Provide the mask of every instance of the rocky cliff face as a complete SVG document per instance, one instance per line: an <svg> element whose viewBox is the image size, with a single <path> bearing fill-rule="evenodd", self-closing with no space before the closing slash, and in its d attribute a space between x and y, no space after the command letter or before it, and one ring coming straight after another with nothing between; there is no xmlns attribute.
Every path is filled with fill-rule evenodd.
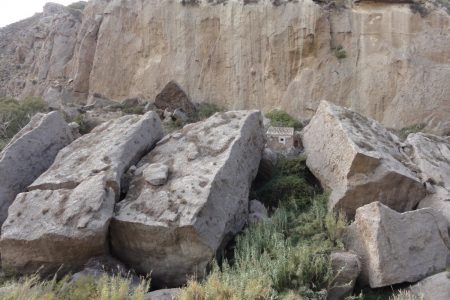
<svg viewBox="0 0 450 300"><path fill-rule="evenodd" d="M268 0L250 1L201 1L197 4L179 0L91 0L83 11L65 8L54 4L47 5L43 14L0 30L0 94L18 96L41 95L54 105L62 103L84 103L89 94L98 93L117 100L138 96L151 101L170 80L176 80L197 102L211 102L233 109L260 108L266 111L278 106L301 118L311 118L321 99L327 99L380 121L388 127L398 128L424 122L441 131L446 131L450 125L446 123L450 114L450 86L447 81L450 70L450 17L443 9L434 8L424 17L412 11L407 3L347 3L345 7L328 9L309 0L293 1L275 1L277 5Z"/></svg>

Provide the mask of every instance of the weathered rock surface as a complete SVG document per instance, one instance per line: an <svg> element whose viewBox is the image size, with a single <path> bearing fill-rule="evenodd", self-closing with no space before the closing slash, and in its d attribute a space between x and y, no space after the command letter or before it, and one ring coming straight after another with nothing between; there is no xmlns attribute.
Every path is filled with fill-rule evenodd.
<svg viewBox="0 0 450 300"><path fill-rule="evenodd" d="M173 112L178 109L182 109L186 113L190 114L196 111L195 105L190 101L188 96L180 86L174 81L170 81L164 88L156 97L154 103L157 108Z"/></svg>
<svg viewBox="0 0 450 300"><path fill-rule="evenodd" d="M78 139L59 152L52 166L29 186L29 192L18 195L9 210L8 218L3 225L1 239L2 266L6 269L21 273L32 273L38 270L44 273L54 271L63 265L62 272L80 267L91 257L105 254L108 246L107 237L109 222L112 216L115 202L119 198L121 177L128 167L139 160L162 135L161 122L155 113L150 112L143 116L129 115L113 121L107 122L96 128L90 133Z"/></svg>
<svg viewBox="0 0 450 300"><path fill-rule="evenodd" d="M428 134L421 133L409 134L405 143L411 147L411 156L421 173L422 180L442 187L450 191L450 143L444 138Z"/></svg>
<svg viewBox="0 0 450 300"><path fill-rule="evenodd" d="M424 199L419 202L418 208L432 208L442 213L442 215L446 218L448 225L450 231L450 191L446 189L439 186L434 186L434 193L427 195Z"/></svg>
<svg viewBox="0 0 450 300"><path fill-rule="evenodd" d="M254 224L262 221L267 219L268 217L268 213L266 208L260 201L256 200L251 200L249 203L249 222L250 224Z"/></svg>
<svg viewBox="0 0 450 300"><path fill-rule="evenodd" d="M422 300L431 300L446 299L450 299L450 273L446 272L443 272L429 277L421 281L417 284L413 286L408 289L416 296Z"/></svg>
<svg viewBox="0 0 450 300"><path fill-rule="evenodd" d="M406 282L415 282L445 269L447 265L447 260L450 254L450 243L446 221L438 211L429 208L403 213L399 213L385 206L379 202L374 202L357 209L355 222L350 225L345 243L347 249L358 254L362 264L362 272L360 278L361 284L369 284L373 288L386 286Z"/></svg>
<svg viewBox="0 0 450 300"><path fill-rule="evenodd" d="M41 95L48 99L65 103L70 97L83 103L89 94L100 93L112 99L123 99L142 95L144 99L153 99L171 79L177 81L195 101L216 103L222 107L237 109L259 108L266 111L279 107L298 117L310 119L322 99L329 99L375 119L392 128L400 128L424 122L439 128L442 133L450 131L448 96L450 89L447 78L450 61L450 16L441 9L430 9L428 15L423 17L410 9L409 4L375 3L368 2L349 4L339 9L327 9L310 0L294 1L277 1L280 5L274 5L268 0L252 1L251 5L244 5L242 0L228 0L217 6L217 1L200 0L200 6L182 5L180 1L119 1L91 0L82 12L61 7L57 9L45 9L44 13L22 22L0 29L0 95L26 96ZM346 57L339 60L335 49L341 45Z"/></svg>
<svg viewBox="0 0 450 300"><path fill-rule="evenodd" d="M181 293L180 292L180 289L176 288L172 289L166 289L154 291L145 295L144 300L176 300L177 294Z"/></svg>
<svg viewBox="0 0 450 300"><path fill-rule="evenodd" d="M361 264L356 254L348 252L335 252L331 254L330 258L333 271L333 278L334 278L330 284L331 287L328 291L327 300L336 300L343 299L348 296L352 293L357 279L361 271Z"/></svg>
<svg viewBox="0 0 450 300"><path fill-rule="evenodd" d="M265 141L261 113L256 111L234 111L236 112L217 113L206 121L187 125L182 130L165 137L138 165L143 166L157 163L167 165L170 169L167 184L156 187L146 181L145 175L136 175L130 185L130 189L125 199L118 204L111 225L111 242L113 253L129 266L141 273L152 273L152 281L156 286L169 287L178 286L186 282L188 276L195 274L199 279L203 276L207 265L217 250L227 242L228 236L238 233L246 222L248 215L248 195L252 181L256 175ZM145 166L142 174L146 173ZM134 173L140 174L139 169Z"/></svg>
<svg viewBox="0 0 450 300"><path fill-rule="evenodd" d="M411 165L409 157L400 150L400 142L397 137L375 121L364 117L348 109L322 101L317 112L303 132L303 142L307 158L306 164L312 172L320 181L324 187L331 190L329 206L346 213L349 218L353 217L357 208L375 201L379 201L400 212L413 209L421 199L425 198L425 188L412 170L405 165Z"/></svg>
<svg viewBox="0 0 450 300"><path fill-rule="evenodd" d="M37 114L31 120L11 141L7 147L0 154L0 226L6 220L8 213L8 209L19 192L24 192L27 186L31 184L34 180L48 169L53 162L59 150L71 143L75 138L70 127L66 123L61 113L57 112L52 112L48 114Z"/></svg>

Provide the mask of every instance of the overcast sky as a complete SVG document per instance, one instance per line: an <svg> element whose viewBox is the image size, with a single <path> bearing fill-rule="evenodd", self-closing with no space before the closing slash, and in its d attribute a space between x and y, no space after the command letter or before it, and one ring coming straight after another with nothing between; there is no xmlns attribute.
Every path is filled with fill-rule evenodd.
<svg viewBox="0 0 450 300"><path fill-rule="evenodd" d="M38 12L42 12L42 9L46 2L51 2L58 3L66 5L78 1L76 0L0 0L0 27L19 21L32 16Z"/></svg>

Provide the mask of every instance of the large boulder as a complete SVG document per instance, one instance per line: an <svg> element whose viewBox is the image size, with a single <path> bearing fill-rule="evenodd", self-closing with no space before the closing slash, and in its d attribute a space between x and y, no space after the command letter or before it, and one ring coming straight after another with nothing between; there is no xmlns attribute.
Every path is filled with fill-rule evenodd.
<svg viewBox="0 0 450 300"><path fill-rule="evenodd" d="M447 265L447 259L450 254L450 243L446 221L438 211L428 208L403 213L399 213L378 202L374 202L357 209L355 222L350 225L345 242L348 249L358 254L362 264L362 272L359 279L363 285L368 284L373 288L381 287L406 282L415 282L437 272L444 270Z"/></svg>
<svg viewBox="0 0 450 300"><path fill-rule="evenodd" d="M408 289L419 299L424 300L429 300L450 299L450 272L442 272L427 278L412 286Z"/></svg>
<svg viewBox="0 0 450 300"><path fill-rule="evenodd" d="M401 212L413 209L421 199L425 197L425 189L416 175L408 156L401 151L399 139L380 124L348 109L334 105L326 101L322 101L315 115L303 132L303 142L307 158L307 165L324 187L331 190L330 201L330 207L345 212L349 218L353 217L357 208L375 201L379 201L392 208Z"/></svg>
<svg viewBox="0 0 450 300"><path fill-rule="evenodd" d="M444 138L428 134L420 133L409 134L406 143L411 149L411 153L409 153L412 159L417 166L421 173L421 177L424 182L429 182L432 184L437 185L450 190L450 143Z"/></svg>
<svg viewBox="0 0 450 300"><path fill-rule="evenodd" d="M9 210L8 218L2 226L1 243L2 265L4 269L20 273L33 273L39 270L44 274L55 271L62 266L61 272L78 269L91 257L105 254L108 247L107 238L109 222L112 216L115 202L119 198L121 177L128 167L139 160L162 136L162 127L158 116L151 112L143 116L131 115L107 122L96 128L90 133L78 139L59 152L52 166L29 186L29 192L18 195Z"/></svg>
<svg viewBox="0 0 450 300"><path fill-rule="evenodd" d="M174 112L177 109L182 109L185 113L190 114L195 113L196 109L195 105L191 102L188 96L180 86L174 81L170 81L156 97L154 103L157 108L164 110L168 109L170 112Z"/></svg>
<svg viewBox="0 0 450 300"><path fill-rule="evenodd" d="M71 129L66 123L61 113L57 112L53 112L46 114L37 114L31 120L12 140L0 155L0 227L6 219L8 214L8 209L14 200L18 193L25 191L26 187L32 183L35 179L48 169L53 162L59 150L71 143L75 139Z"/></svg>
<svg viewBox="0 0 450 300"><path fill-rule="evenodd" d="M217 113L206 121L188 125L181 130L165 137L139 164L126 198L117 205L115 214L111 224L111 242L113 253L129 266L141 273L152 273L152 284L163 287L172 287L184 284L190 275L203 276L207 265L218 249L226 243L228 238L241 230L248 218L248 197L250 186L257 172L265 141L261 113L257 111L234 111L236 112ZM147 178L146 168L154 169L155 164L168 166L170 172L166 184L154 186Z"/></svg>
<svg viewBox="0 0 450 300"><path fill-rule="evenodd" d="M357 279L361 271L361 264L357 255L353 253L347 252L334 252L330 254L330 259L333 272L333 279L330 284L330 287L328 291L327 300L338 300L343 299L348 296L352 293Z"/></svg>
<svg viewBox="0 0 450 300"><path fill-rule="evenodd" d="M441 212L444 217L446 218L449 230L450 230L450 191L446 189L439 186L433 186L434 192L428 195L419 203L418 208L432 208L436 210Z"/></svg>

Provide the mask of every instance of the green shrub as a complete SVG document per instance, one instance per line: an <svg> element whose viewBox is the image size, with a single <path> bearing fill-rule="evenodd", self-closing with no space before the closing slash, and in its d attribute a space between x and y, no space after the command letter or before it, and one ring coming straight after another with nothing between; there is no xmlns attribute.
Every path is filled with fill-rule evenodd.
<svg viewBox="0 0 450 300"><path fill-rule="evenodd" d="M47 112L48 108L45 102L40 98L34 98L30 97L20 101L10 98L0 98L0 141L1 139L0 147L2 147L29 122L32 116L39 112Z"/></svg>
<svg viewBox="0 0 450 300"><path fill-rule="evenodd" d="M210 117L215 113L224 111L223 109L215 104L209 103L199 103L196 108L196 112L191 116L189 116L190 120L188 121L192 122L196 122L204 120Z"/></svg>
<svg viewBox="0 0 450 300"><path fill-rule="evenodd" d="M342 45L339 45L334 48L334 55L339 59L345 59L347 56L347 54L345 50Z"/></svg>
<svg viewBox="0 0 450 300"><path fill-rule="evenodd" d="M16 280L7 281L0 286L0 299L7 300L57 300L61 299L72 300L95 300L99 299L118 300L143 300L145 294L149 289L149 282L143 279L137 287L132 287L130 279L123 278L116 276L110 277L106 275L100 278L94 278L89 276L83 277L74 283L69 283L69 278L67 277L59 281L55 279L49 281L45 280L40 280L38 276L27 277Z"/></svg>
<svg viewBox="0 0 450 300"><path fill-rule="evenodd" d="M405 140L409 134L414 133L421 132L425 129L426 125L427 124L419 123L421 124L417 124L403 128L398 131L398 136L403 140Z"/></svg>
<svg viewBox="0 0 450 300"><path fill-rule="evenodd" d="M280 127L292 127L296 130L301 130L303 126L301 122L297 120L284 111L276 109L270 112L265 115L271 122L271 126Z"/></svg>

